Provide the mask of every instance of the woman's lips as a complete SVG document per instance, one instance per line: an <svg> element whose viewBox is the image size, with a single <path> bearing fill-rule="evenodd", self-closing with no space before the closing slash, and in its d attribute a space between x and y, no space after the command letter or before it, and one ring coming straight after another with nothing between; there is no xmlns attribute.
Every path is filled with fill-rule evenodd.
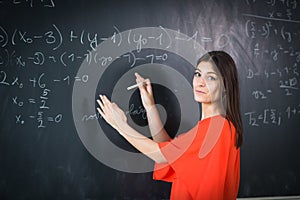
<svg viewBox="0 0 300 200"><path fill-rule="evenodd" d="M196 93L205 94L206 94L206 93L200 90L195 90Z"/></svg>

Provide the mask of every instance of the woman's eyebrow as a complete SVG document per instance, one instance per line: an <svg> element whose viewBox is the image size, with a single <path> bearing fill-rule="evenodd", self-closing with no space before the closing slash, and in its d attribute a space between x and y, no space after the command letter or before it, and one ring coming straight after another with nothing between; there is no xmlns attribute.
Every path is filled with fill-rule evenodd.
<svg viewBox="0 0 300 200"><path fill-rule="evenodd" d="M217 73L213 71L209 71L209 72L206 73L209 74L213 74L217 75ZM200 72L202 71L198 68L196 68L195 71L198 70Z"/></svg>
<svg viewBox="0 0 300 200"><path fill-rule="evenodd" d="M217 75L217 73L212 71L211 72L207 72L207 74L213 74Z"/></svg>

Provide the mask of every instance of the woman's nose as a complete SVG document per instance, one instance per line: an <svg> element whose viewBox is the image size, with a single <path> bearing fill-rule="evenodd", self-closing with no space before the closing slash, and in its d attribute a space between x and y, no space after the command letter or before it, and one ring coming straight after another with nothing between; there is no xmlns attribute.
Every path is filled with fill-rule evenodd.
<svg viewBox="0 0 300 200"><path fill-rule="evenodd" d="M206 85L205 81L203 77L199 77L199 85L201 86L205 86Z"/></svg>

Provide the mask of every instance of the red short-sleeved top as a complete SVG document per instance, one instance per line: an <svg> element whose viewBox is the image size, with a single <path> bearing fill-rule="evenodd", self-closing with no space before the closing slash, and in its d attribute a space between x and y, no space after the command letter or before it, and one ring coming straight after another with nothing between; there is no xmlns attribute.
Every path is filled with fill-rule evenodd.
<svg viewBox="0 0 300 200"><path fill-rule="evenodd" d="M159 143L160 150L167 160L167 163L157 164L156 162L153 177L154 179L172 182L171 196L171 200L187 200L191 199L218 200L229 200L236 199L238 191L240 176L240 149L235 147L235 127L220 115L200 120L196 126L186 133L182 134L171 141Z"/></svg>

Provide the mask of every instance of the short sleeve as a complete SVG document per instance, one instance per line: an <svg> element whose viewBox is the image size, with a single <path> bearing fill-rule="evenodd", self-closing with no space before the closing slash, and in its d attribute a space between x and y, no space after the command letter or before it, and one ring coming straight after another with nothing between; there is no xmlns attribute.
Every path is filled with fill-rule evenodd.
<svg viewBox="0 0 300 200"><path fill-rule="evenodd" d="M176 175L174 170L171 165L168 164L170 163L155 163L154 167L153 178L155 180L161 180L169 182L173 182L171 181L176 178ZM159 147L160 149L164 148L165 145L168 145L169 142L162 142L164 143L159 143Z"/></svg>
<svg viewBox="0 0 300 200"><path fill-rule="evenodd" d="M160 149L167 161L166 163L155 163L153 177L153 179L158 180L162 180L170 182L177 177L179 171L182 171L184 166L182 162L180 161L183 158L191 144L192 144L197 132L197 126L196 126L188 132L181 135L177 137L170 141L158 143Z"/></svg>

